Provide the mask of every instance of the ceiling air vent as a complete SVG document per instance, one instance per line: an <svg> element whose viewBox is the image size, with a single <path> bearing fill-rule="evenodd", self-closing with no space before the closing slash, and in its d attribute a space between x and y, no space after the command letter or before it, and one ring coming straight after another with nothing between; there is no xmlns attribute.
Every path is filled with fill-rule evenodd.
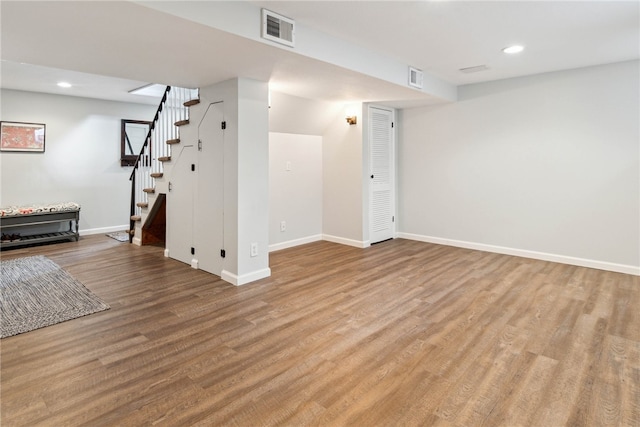
<svg viewBox="0 0 640 427"><path fill-rule="evenodd" d="M467 74L478 72L485 71L489 69L490 68L485 65L479 65L475 66L469 67L459 69L460 72Z"/></svg>
<svg viewBox="0 0 640 427"><path fill-rule="evenodd" d="M409 67L409 86L410 86L421 89L423 88L423 71L413 67Z"/></svg>
<svg viewBox="0 0 640 427"><path fill-rule="evenodd" d="M293 20L268 10L262 8L262 37L269 40L292 47L294 47L295 37L295 23Z"/></svg>

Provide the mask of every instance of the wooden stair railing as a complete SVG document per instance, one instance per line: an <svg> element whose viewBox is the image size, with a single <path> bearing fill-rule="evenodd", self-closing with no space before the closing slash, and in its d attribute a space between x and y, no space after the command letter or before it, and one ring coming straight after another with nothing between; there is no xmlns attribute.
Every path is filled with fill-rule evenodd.
<svg viewBox="0 0 640 427"><path fill-rule="evenodd" d="M130 224L130 244L133 240L137 222L145 220L148 208L154 205L149 203L149 196L155 196L155 180L164 177L164 167L163 163L171 161L171 145L180 144L179 127L189 124L189 107L199 103L198 89L190 89L167 86L154 117L142 148L133 166L133 170L130 177L131 185Z"/></svg>

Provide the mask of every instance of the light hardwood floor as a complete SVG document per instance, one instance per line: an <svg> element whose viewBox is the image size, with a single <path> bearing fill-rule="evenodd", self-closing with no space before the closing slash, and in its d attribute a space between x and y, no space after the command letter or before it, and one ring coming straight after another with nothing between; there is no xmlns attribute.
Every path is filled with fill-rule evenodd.
<svg viewBox="0 0 640 427"><path fill-rule="evenodd" d="M2 252L3 259L42 254L54 260L110 305L111 310L1 340L1 426L119 426L160 425L423 426L640 426L640 277L404 240L388 241L363 250L326 242L313 243L271 254L272 277L237 288L209 274L162 256L162 248L133 246L101 236L89 236L75 242Z"/></svg>

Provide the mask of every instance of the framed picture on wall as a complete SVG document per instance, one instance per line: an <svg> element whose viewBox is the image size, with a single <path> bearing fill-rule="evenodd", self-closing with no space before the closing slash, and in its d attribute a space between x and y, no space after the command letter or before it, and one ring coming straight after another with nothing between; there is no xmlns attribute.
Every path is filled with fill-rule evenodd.
<svg viewBox="0 0 640 427"><path fill-rule="evenodd" d="M147 121L121 119L121 166L133 166L135 163L143 147L150 129L151 122Z"/></svg>
<svg viewBox="0 0 640 427"><path fill-rule="evenodd" d="M41 153L45 151L45 124L1 121L0 124L1 130L0 147L0 151L27 152L36 152Z"/></svg>

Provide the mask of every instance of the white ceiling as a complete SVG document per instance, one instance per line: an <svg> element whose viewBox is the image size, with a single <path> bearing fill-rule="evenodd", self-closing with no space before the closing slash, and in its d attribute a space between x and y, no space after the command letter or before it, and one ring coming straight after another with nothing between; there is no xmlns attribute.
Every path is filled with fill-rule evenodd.
<svg viewBox="0 0 640 427"><path fill-rule="evenodd" d="M256 1L255 3L340 38L373 49L417 67L455 85L459 85L637 59L640 54L640 1L504 1ZM525 45L526 51L514 56L505 55L500 49L513 44ZM458 69L486 64L489 70L472 74L461 73Z"/></svg>
<svg viewBox="0 0 640 427"><path fill-rule="evenodd" d="M192 87L200 87L237 76L267 80L284 91L301 97L331 101L379 100L396 101L396 106L408 106L435 102L430 95L333 65L130 2L70 2L58 1L26 2L2 0L1 5L1 87L139 102L145 98L128 95L127 91L149 82ZM294 19L301 24L418 68L453 85L460 85L560 70L636 59L640 58L640 3L636 1L470 1L254 1L253 7L264 7ZM507 57L500 49L512 43L523 44L526 48L522 54ZM485 64L489 70L464 75L458 69ZM55 83L64 78L75 85L69 91L58 88ZM200 2L203 12L211 9L211 2Z"/></svg>

